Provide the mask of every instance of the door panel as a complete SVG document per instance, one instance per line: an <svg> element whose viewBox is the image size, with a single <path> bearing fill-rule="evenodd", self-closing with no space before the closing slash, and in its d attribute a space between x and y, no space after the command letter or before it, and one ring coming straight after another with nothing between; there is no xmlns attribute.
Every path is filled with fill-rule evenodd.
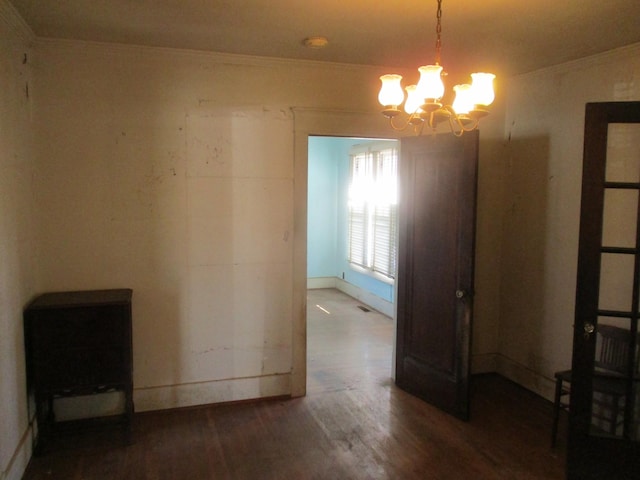
<svg viewBox="0 0 640 480"><path fill-rule="evenodd" d="M630 479L640 477L639 369L640 341L638 330L640 288L640 102L587 103L586 112L581 215L573 354L568 461L568 478L573 479Z"/></svg>
<svg viewBox="0 0 640 480"><path fill-rule="evenodd" d="M460 138L449 135L401 138L400 183L400 226L398 288L398 324L396 370L396 383L402 388L463 419L468 419L468 385L470 338L472 311L478 136L477 130Z"/></svg>

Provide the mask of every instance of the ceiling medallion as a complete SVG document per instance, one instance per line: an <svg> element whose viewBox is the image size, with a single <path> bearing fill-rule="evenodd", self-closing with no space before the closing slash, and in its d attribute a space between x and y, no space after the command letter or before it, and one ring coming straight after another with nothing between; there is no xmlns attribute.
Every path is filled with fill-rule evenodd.
<svg viewBox="0 0 640 480"><path fill-rule="evenodd" d="M324 48L328 43L328 38L321 36L312 36L304 39L303 41L303 45L309 48L316 49Z"/></svg>

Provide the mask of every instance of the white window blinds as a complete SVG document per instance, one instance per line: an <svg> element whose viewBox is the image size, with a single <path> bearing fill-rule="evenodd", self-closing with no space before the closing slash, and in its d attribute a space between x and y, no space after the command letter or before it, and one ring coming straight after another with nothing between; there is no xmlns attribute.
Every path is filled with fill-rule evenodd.
<svg viewBox="0 0 640 480"><path fill-rule="evenodd" d="M370 149L351 154L351 180L349 194L349 261L360 267L380 274L390 278L394 278L396 267L397 195L397 150L393 148Z"/></svg>

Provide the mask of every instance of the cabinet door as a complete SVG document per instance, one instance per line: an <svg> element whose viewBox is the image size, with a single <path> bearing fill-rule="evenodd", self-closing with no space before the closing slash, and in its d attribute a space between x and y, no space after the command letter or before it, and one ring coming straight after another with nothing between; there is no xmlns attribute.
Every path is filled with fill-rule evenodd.
<svg viewBox="0 0 640 480"><path fill-rule="evenodd" d="M127 332L129 327L127 305L110 305L108 306L87 306L81 307L45 309L36 312L30 317L31 329L37 353L46 354L47 350L59 348L116 346L126 345L128 339Z"/></svg>
<svg viewBox="0 0 640 480"><path fill-rule="evenodd" d="M83 392L90 393L97 388L110 386L114 387L128 383L130 378L126 348L120 347L95 347L91 348L71 348L50 350L46 356L39 357L35 361L36 380L40 388L50 391L55 391L79 394Z"/></svg>
<svg viewBox="0 0 640 480"><path fill-rule="evenodd" d="M128 305L98 305L60 308L41 308L27 313L27 327L30 377L38 388L50 391L75 393L90 392L92 388L125 384L131 382L131 355L130 310Z"/></svg>

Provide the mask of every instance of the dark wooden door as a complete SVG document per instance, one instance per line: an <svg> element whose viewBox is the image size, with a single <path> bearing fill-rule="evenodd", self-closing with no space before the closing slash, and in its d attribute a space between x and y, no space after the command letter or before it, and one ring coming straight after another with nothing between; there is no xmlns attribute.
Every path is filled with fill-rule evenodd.
<svg viewBox="0 0 640 480"><path fill-rule="evenodd" d="M638 332L640 275L640 102L588 103L586 107L581 212L573 349L568 458L568 479L640 479L640 421L638 358ZM617 331L618 345L610 353L603 349L602 332ZM603 353L606 361L615 360L617 367L602 369Z"/></svg>
<svg viewBox="0 0 640 480"><path fill-rule="evenodd" d="M460 418L467 419L469 414L468 381L472 311L477 173L478 131L474 131L459 138L449 134L401 139L400 182L400 227L398 277L396 375L396 382L399 387Z"/></svg>

